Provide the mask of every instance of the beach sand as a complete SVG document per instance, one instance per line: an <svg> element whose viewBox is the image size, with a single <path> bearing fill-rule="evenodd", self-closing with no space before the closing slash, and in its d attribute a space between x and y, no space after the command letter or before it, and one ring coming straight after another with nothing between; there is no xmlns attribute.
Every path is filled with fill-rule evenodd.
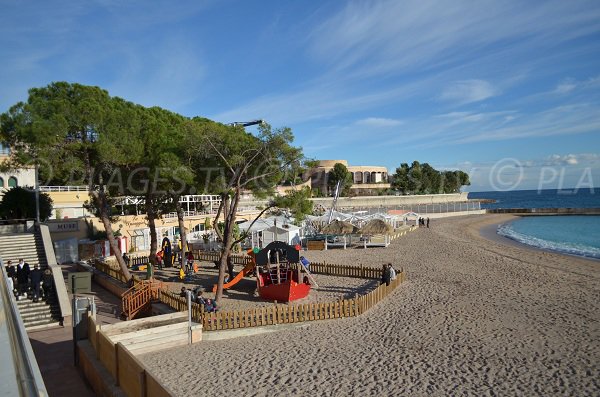
<svg viewBox="0 0 600 397"><path fill-rule="evenodd" d="M421 228L395 241L387 248L316 251L305 252L308 260L377 266L388 261L407 270L408 280L370 311L356 318L309 323L306 327L234 339L198 343L192 346L143 355L140 360L179 396L347 396L438 395L504 396L559 395L587 396L600 395L600 263L502 243L499 239L489 240L479 234L484 226L512 219L505 215L483 215L433 220L431 229Z"/></svg>

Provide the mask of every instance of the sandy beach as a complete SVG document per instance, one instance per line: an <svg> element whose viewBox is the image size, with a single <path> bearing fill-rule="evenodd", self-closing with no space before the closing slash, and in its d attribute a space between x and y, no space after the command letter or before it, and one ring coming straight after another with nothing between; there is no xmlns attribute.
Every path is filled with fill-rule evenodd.
<svg viewBox="0 0 600 397"><path fill-rule="evenodd" d="M600 395L600 262L529 249L480 236L480 229L512 218L504 215L484 215L433 220L430 229L422 228L394 241L388 248L312 251L304 253L309 260L377 266L389 262L408 271L408 280L384 301L361 317L308 324L303 328L234 339L199 343L192 346L145 355L140 358L158 378L179 396L385 396L458 395L481 396L589 396ZM326 282L343 286L346 278Z"/></svg>

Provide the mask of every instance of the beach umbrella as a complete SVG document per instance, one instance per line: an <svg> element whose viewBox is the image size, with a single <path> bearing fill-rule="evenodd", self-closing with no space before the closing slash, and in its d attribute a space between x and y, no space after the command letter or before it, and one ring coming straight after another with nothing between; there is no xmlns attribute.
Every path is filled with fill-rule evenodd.
<svg viewBox="0 0 600 397"><path fill-rule="evenodd" d="M335 234L340 235L345 234L349 234L357 232L359 230L354 225L347 221L333 220L330 224L325 226L322 230L322 233L329 234Z"/></svg>
<svg viewBox="0 0 600 397"><path fill-rule="evenodd" d="M393 232L393 227L381 219L372 219L365 225L360 229L360 233L369 235L380 234L389 234Z"/></svg>

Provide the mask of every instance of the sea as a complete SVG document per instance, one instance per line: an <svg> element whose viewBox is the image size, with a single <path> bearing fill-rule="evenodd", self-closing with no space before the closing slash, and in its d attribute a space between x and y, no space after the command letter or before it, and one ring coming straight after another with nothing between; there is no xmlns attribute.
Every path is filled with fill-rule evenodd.
<svg viewBox="0 0 600 397"><path fill-rule="evenodd" d="M566 216L536 216L522 217L510 222L498 226L497 233L512 240L541 249L572 255L600 260L600 215L568 215ZM510 191L470 192L468 198L473 199L489 199L496 201L492 203L482 203L480 207L488 209L515 208L600 208L600 189L587 189L553 190L530 190Z"/></svg>

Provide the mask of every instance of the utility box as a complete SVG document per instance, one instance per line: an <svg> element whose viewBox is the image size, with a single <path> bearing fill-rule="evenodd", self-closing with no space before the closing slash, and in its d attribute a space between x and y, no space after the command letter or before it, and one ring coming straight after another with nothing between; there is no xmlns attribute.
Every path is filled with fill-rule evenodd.
<svg viewBox="0 0 600 397"><path fill-rule="evenodd" d="M84 293L91 293L91 281L92 273L87 271L83 272L74 272L68 273L68 287L69 291L73 294Z"/></svg>

